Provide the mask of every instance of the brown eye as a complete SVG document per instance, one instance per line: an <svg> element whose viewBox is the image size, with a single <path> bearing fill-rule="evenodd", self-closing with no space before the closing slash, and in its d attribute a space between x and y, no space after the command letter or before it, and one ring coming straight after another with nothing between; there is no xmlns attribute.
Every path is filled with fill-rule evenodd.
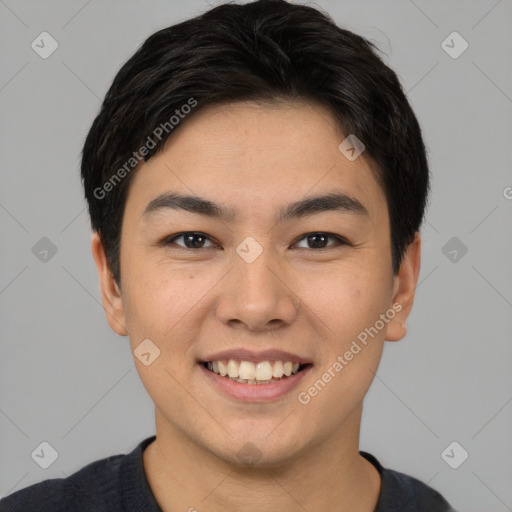
<svg viewBox="0 0 512 512"><path fill-rule="evenodd" d="M205 241L210 240L208 236L203 233L199 232L183 232L168 238L164 241L164 245L168 246L173 244L186 249L198 249L209 248L204 246ZM174 242L179 239L181 239L184 241L184 245L178 244ZM215 247L215 244L211 243L211 247Z"/></svg>
<svg viewBox="0 0 512 512"><path fill-rule="evenodd" d="M330 233L322 232L315 232L304 235L299 241L305 240L309 247L304 247L311 249L327 249L333 247L337 247L341 245L349 245L347 241L338 235ZM327 241L330 239L334 239L336 243L327 245Z"/></svg>

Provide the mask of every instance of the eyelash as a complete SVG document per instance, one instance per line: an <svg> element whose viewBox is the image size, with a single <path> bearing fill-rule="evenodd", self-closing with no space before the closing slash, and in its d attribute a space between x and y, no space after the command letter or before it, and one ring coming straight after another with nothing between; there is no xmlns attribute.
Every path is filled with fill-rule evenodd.
<svg viewBox="0 0 512 512"><path fill-rule="evenodd" d="M322 235L336 240L336 244L332 244L325 247L317 248L306 248L318 252L327 250L344 245L349 246L351 245L346 239L333 233L317 231L313 232L307 233L297 240L297 243L312 235ZM201 232L192 231L188 231L173 235L163 240L162 245L167 246L174 244L174 241L187 235L197 235L212 241L209 236ZM215 247L201 247L196 249L178 245L177 247L181 249L196 251L210 249Z"/></svg>

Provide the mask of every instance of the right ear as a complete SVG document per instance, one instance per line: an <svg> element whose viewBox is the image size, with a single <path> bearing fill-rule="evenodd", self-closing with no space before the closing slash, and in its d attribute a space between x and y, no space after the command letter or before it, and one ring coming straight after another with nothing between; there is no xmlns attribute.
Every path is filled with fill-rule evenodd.
<svg viewBox="0 0 512 512"><path fill-rule="evenodd" d="M101 239L97 231L94 231L92 238L91 245L92 254L96 264L101 290L103 307L109 324L113 331L122 336L128 335L121 292L114 278L109 266Z"/></svg>

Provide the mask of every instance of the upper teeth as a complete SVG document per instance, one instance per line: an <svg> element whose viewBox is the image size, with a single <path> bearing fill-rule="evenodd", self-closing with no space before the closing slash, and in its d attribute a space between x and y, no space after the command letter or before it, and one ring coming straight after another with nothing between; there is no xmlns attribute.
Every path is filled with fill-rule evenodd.
<svg viewBox="0 0 512 512"><path fill-rule="evenodd" d="M208 369L222 376L228 376L234 379L265 381L273 380L272 378L280 378L284 375L289 376L298 372L300 364L289 361L273 361L275 362L265 361L255 363L243 360L239 361L232 359L228 361L216 361L208 362Z"/></svg>

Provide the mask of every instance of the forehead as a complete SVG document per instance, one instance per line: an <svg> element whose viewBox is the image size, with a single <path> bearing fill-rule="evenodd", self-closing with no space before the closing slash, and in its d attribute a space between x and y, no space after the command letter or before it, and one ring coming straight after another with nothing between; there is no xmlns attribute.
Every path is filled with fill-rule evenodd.
<svg viewBox="0 0 512 512"><path fill-rule="evenodd" d="M363 154L354 161L349 160L339 149L339 145L346 137L341 131L336 120L330 111L316 104L301 101L269 104L246 102L205 107L184 120L177 130L168 139L162 151L140 167L132 178L127 201L140 215L151 201L164 192L171 191L208 198L229 206L238 219L274 208L282 210L282 205L301 197L315 195L335 189L359 200L373 216L385 203L385 197L372 172L373 162Z"/></svg>

